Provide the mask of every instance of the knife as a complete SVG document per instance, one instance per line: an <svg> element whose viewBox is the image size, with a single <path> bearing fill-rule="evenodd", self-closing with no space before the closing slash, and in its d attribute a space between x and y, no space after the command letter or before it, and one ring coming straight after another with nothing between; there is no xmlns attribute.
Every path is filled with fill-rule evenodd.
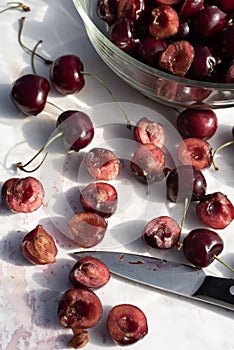
<svg viewBox="0 0 234 350"><path fill-rule="evenodd" d="M203 269L162 259L137 254L106 251L80 251L70 254L77 259L83 256L89 256L94 257L102 261L108 268L112 274L155 288L202 301L234 311L234 279L206 275Z"/></svg>

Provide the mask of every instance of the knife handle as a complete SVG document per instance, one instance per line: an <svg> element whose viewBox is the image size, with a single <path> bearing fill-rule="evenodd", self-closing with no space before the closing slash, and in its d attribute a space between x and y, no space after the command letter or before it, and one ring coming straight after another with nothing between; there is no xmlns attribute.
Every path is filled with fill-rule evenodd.
<svg viewBox="0 0 234 350"><path fill-rule="evenodd" d="M234 305L234 279L224 278L221 277L207 276L204 281L200 288L197 290L193 296L205 296L217 299L226 302L230 303Z"/></svg>

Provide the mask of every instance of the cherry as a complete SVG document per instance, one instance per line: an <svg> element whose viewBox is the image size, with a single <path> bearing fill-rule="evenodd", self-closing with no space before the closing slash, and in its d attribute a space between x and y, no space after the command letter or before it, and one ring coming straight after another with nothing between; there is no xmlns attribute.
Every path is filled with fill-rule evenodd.
<svg viewBox="0 0 234 350"><path fill-rule="evenodd" d="M184 40L180 40L175 42L174 42L167 47L162 53L159 60L159 66L164 70L168 71L173 74L180 76L185 76L189 69L193 61L195 53L193 47L188 41Z"/></svg>
<svg viewBox="0 0 234 350"><path fill-rule="evenodd" d="M182 2L182 6L180 8L179 12L179 16L185 18L190 17L202 9L204 4L204 0L186 0Z"/></svg>
<svg viewBox="0 0 234 350"><path fill-rule="evenodd" d="M86 287L88 288L97 289L103 287L109 281L110 277L110 273L108 268L103 262L96 258L89 256L84 256L79 258L72 268L69 273L69 279L74 286Z"/></svg>
<svg viewBox="0 0 234 350"><path fill-rule="evenodd" d="M160 54L168 46L167 42L163 39L159 39L149 36L145 36L141 38L140 37L140 42L138 50L139 53L144 62L151 66L156 67L158 67L158 65Z"/></svg>
<svg viewBox="0 0 234 350"><path fill-rule="evenodd" d="M182 164L185 165L191 165L201 170L202 170L206 169L210 167L212 163L212 149L210 145L207 141L198 138L192 137L190 138L184 139L184 141L179 145L178 150L178 157Z"/></svg>
<svg viewBox="0 0 234 350"><path fill-rule="evenodd" d="M196 206L196 211L199 218L203 223L211 228L216 229L223 229L231 223L234 218L234 207L230 200L227 197L227 196L220 192L216 192L209 194L205 195Z"/></svg>
<svg viewBox="0 0 234 350"><path fill-rule="evenodd" d="M165 155L161 148L157 146L152 143L141 145L136 149L130 162L130 168L133 173L137 179L144 183L151 183L155 181L161 181L165 176Z"/></svg>
<svg viewBox="0 0 234 350"><path fill-rule="evenodd" d="M50 90L50 85L47 79L41 76L34 74L27 74L20 77L13 83L10 95L11 99L17 108L22 114L26 116L37 115L42 112L45 107L47 99L48 94Z"/></svg>
<svg viewBox="0 0 234 350"><path fill-rule="evenodd" d="M200 10L195 14L191 17L191 23L190 27L194 37L203 38L205 39L210 38L216 33L222 29L225 25L226 14L222 11L216 6L206 6Z"/></svg>
<svg viewBox="0 0 234 350"><path fill-rule="evenodd" d="M134 28L133 22L129 18L125 17L126 18L120 18L116 20L115 21L109 28L108 31L108 36L111 41L119 48L127 52L129 52L136 48L139 44L139 39L133 34Z"/></svg>
<svg viewBox="0 0 234 350"><path fill-rule="evenodd" d="M125 17L129 18L133 21L135 22L136 21L144 15L145 9L146 3L145 5L145 0L98 0L97 8L97 12L100 18L107 22L108 24L112 24L117 18L125 18Z"/></svg>
<svg viewBox="0 0 234 350"><path fill-rule="evenodd" d="M85 211L95 212L100 215L106 218L111 216L116 210L117 206L117 201L118 195L116 190L113 185L103 182L99 182L95 183L91 183L84 188L80 193L80 202L82 206Z"/></svg>
<svg viewBox="0 0 234 350"><path fill-rule="evenodd" d="M206 267L211 264L214 260L222 251L224 246L222 238L214 231L207 229L202 228L198 228L189 232L185 237L183 241L182 248L183 246L183 252L187 260L195 266L201 268Z"/></svg>
<svg viewBox="0 0 234 350"><path fill-rule="evenodd" d="M145 315L141 309L134 305L130 304L120 304L115 306L109 311L107 321L107 327L110 335L115 342L120 345L125 345L132 344L138 341L144 337L148 333L148 329L147 320Z"/></svg>
<svg viewBox="0 0 234 350"><path fill-rule="evenodd" d="M170 201L175 202L179 202L191 196L191 201L197 201L204 197L206 193L207 187L207 183L205 178L202 172L198 169L189 165L181 165L171 171L167 177L166 182L167 197Z"/></svg>
<svg viewBox="0 0 234 350"><path fill-rule="evenodd" d="M97 295L92 291L87 289L79 288L71 288L66 291L62 296L59 302L58 309L58 318L62 326L66 328L77 329L84 329L94 327L99 321L102 315L103 310L101 302Z"/></svg>
<svg viewBox="0 0 234 350"><path fill-rule="evenodd" d="M50 68L50 79L53 86L59 93L63 95L72 94L79 92L84 87L85 83L84 76L82 72L84 67L81 61L78 56L72 55L65 55L61 56L54 60Z"/></svg>
<svg viewBox="0 0 234 350"><path fill-rule="evenodd" d="M223 59L232 60L234 59L234 52L232 49L234 46L234 25L227 27L220 31L215 35L214 42L214 47L216 51Z"/></svg>
<svg viewBox="0 0 234 350"><path fill-rule="evenodd" d="M94 134L94 129L93 124L91 120L88 115L80 111L72 110L68 110L61 113L58 118L56 124L57 129L57 133L44 145L42 147L27 163L18 162L17 167L21 170L25 172L33 172L39 168L42 164L44 160L47 155L47 152L37 167L31 170L25 168L33 161L53 142L58 138L63 137L64 147L69 151L75 151L77 152L81 149L85 148L92 141Z"/></svg>
<svg viewBox="0 0 234 350"><path fill-rule="evenodd" d="M12 211L15 212L27 213L32 212L38 209L42 206L44 197L44 190L42 185L39 180L35 178L30 176L25 178L10 178L4 182L1 189L2 201L5 206Z"/></svg>
<svg viewBox="0 0 234 350"><path fill-rule="evenodd" d="M92 177L96 179L97 180L102 180L106 181L114 179L117 177L120 171L120 161L117 157L113 151L104 148L98 147L97 147L90 150L84 159L86 168Z"/></svg>
<svg viewBox="0 0 234 350"><path fill-rule="evenodd" d="M92 212L81 212L76 214L68 221L68 237L74 241L78 246L85 248L89 248L95 246L103 240L103 239L108 225L104 218L96 213Z"/></svg>
<svg viewBox="0 0 234 350"><path fill-rule="evenodd" d="M91 143L94 136L94 127L92 122L89 116L85 113L81 111L73 110L67 110L60 114L58 118L56 124L57 131L62 133L64 145L66 149L71 150L78 152L79 150L84 148Z"/></svg>
<svg viewBox="0 0 234 350"><path fill-rule="evenodd" d="M168 216L160 216L149 221L144 229L143 238L146 243L150 246L154 248L167 249L174 247L179 241L181 232L181 228L175 220Z"/></svg>
<svg viewBox="0 0 234 350"><path fill-rule="evenodd" d="M204 80L210 79L209 78L215 70L218 64L218 60L214 51L209 47L205 45L198 45L194 46L195 54L194 59L188 72L187 76L195 80L201 80L206 81Z"/></svg>
<svg viewBox="0 0 234 350"><path fill-rule="evenodd" d="M231 12L234 11L234 4L232 0L212 0L211 2L221 9L223 11L229 13L227 12Z"/></svg>
<svg viewBox="0 0 234 350"><path fill-rule="evenodd" d="M34 264L38 264L42 265L56 262L56 256L58 252L55 242L52 236L44 229L42 225L37 225L35 228L24 236L21 242L21 250L23 254L27 260Z"/></svg>
<svg viewBox="0 0 234 350"><path fill-rule="evenodd" d="M166 39L174 35L178 32L179 28L179 18L177 13L171 6L167 5L163 5L157 7L152 10L152 17L153 17L152 21L149 25L149 33L154 37L158 39Z"/></svg>
<svg viewBox="0 0 234 350"><path fill-rule="evenodd" d="M136 141L141 143L142 144L146 144L151 143L161 148L164 146L166 137L166 132L163 126L159 123L155 121L152 121L145 117L143 117L137 122L134 128L134 137Z"/></svg>
<svg viewBox="0 0 234 350"><path fill-rule="evenodd" d="M232 64L229 68L226 75L226 82L232 84L230 83L234 83L234 64Z"/></svg>
<svg viewBox="0 0 234 350"><path fill-rule="evenodd" d="M213 110L206 110L184 109L178 116L176 122L178 131L183 138L189 138L193 137L202 139L207 140L211 138L215 133L217 129L218 124L218 120L216 114Z"/></svg>

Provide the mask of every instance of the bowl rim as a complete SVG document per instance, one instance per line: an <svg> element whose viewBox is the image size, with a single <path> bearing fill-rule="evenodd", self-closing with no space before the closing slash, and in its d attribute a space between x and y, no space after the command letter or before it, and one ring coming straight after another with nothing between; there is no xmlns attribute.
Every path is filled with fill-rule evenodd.
<svg viewBox="0 0 234 350"><path fill-rule="evenodd" d="M218 83L201 81L189 79L190 78L181 77L167 73L152 67L136 59L125 52L112 43L100 30L94 23L87 13L85 9L82 5L82 0L72 0L85 26L91 28L93 32L97 32L102 42L108 46L114 51L116 51L118 55L123 57L127 61L138 69L140 68L146 75L151 73L157 77L162 78L182 84L188 86L198 88L213 89L222 91L223 90L234 90L234 83Z"/></svg>

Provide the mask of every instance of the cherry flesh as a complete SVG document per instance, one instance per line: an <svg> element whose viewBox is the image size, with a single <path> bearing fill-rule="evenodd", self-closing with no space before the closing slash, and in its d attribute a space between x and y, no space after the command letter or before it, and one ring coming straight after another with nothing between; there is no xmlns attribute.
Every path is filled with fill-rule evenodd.
<svg viewBox="0 0 234 350"><path fill-rule="evenodd" d="M210 167L212 163L212 149L210 145L207 141L198 138L192 137L190 138L184 139L184 141L179 145L178 150L178 155L179 159L183 165L191 165L201 170L202 170L206 169Z"/></svg>
<svg viewBox="0 0 234 350"><path fill-rule="evenodd" d="M53 86L60 94L64 95L73 94L78 92L84 87L85 83L83 72L83 64L77 56L73 55L65 55L59 57L54 60L50 68L50 79Z"/></svg>
<svg viewBox="0 0 234 350"><path fill-rule="evenodd" d="M44 193L44 189L42 185L39 180L30 176L25 178L11 178L5 181L2 186L1 191L3 204L9 209L14 212L29 213L34 211L38 209L43 205Z"/></svg>
<svg viewBox="0 0 234 350"><path fill-rule="evenodd" d="M91 149L88 153L85 158L85 164L86 168L92 177L96 179L97 180L101 180L106 181L114 179L117 177L120 171L120 161L117 157L113 151L104 148L98 147Z"/></svg>
<svg viewBox="0 0 234 350"><path fill-rule="evenodd" d="M72 284L76 287L84 287L93 289L97 289L103 287L109 281L110 277L110 273L108 268L103 262L96 258L89 256L84 256L79 258L72 268L69 274L69 278Z"/></svg>
<svg viewBox="0 0 234 350"><path fill-rule="evenodd" d="M208 194L202 198L196 207L196 211L199 218L203 223L211 228L216 229L223 229L229 225L232 221L234 217L234 209L233 205L226 195L220 192L213 192L215 193Z"/></svg>
<svg viewBox="0 0 234 350"><path fill-rule="evenodd" d="M207 187L207 183L203 173L198 169L189 165L184 165L173 169L167 177L166 182L167 197L170 201L175 202L179 202L184 201L185 198L190 198L191 195L191 201L197 201L204 197L206 193Z"/></svg>
<svg viewBox="0 0 234 350"><path fill-rule="evenodd" d="M179 241L181 232L181 228L175 220L168 216L160 216L148 222L144 230L143 237L144 241L150 246L154 248L167 249L174 247Z"/></svg>
<svg viewBox="0 0 234 350"><path fill-rule="evenodd" d="M131 170L138 180L144 183L151 183L155 181L161 181L165 176L165 155L161 148L157 146L152 143L147 143L149 144L140 145L134 153L130 163L130 168Z"/></svg>
<svg viewBox="0 0 234 350"><path fill-rule="evenodd" d="M80 202L84 210L87 211L94 212L106 218L110 217L116 211L118 195L116 190L113 185L103 182L98 182L96 183L91 183L84 188L80 193Z"/></svg>
<svg viewBox="0 0 234 350"><path fill-rule="evenodd" d="M214 231L207 229L202 228L198 228L189 232L185 237L183 241L182 248L183 246L183 252L188 261L195 266L200 268L204 268L211 264L214 260L216 256L217 256L222 252L224 245L222 238Z"/></svg>
<svg viewBox="0 0 234 350"><path fill-rule="evenodd" d="M102 241L106 232L107 226L107 221L101 216L96 213L92 212L81 212L76 214L69 220L68 225L68 237L74 241L78 246L85 248L89 248L95 246Z"/></svg>
<svg viewBox="0 0 234 350"><path fill-rule="evenodd" d="M60 133L61 130L65 148L69 150L78 151L84 148L91 143L94 136L94 127L92 122L89 116L85 113L80 111L72 110L67 110L59 115L56 123L56 127Z"/></svg>
<svg viewBox="0 0 234 350"><path fill-rule="evenodd" d="M159 63L160 53L165 50L165 49L168 45L166 41L163 39L159 39L149 36L145 36L141 38L140 39L139 49L138 49L140 57L143 61L144 62L153 67L158 67Z"/></svg>
<svg viewBox="0 0 234 350"><path fill-rule="evenodd" d="M152 37L154 37L158 39L166 39L174 35L178 32L179 28L179 18L177 13L171 6L167 5L163 5L154 8L151 13L153 18L152 21L149 25L149 33L150 33Z"/></svg>
<svg viewBox="0 0 234 350"><path fill-rule="evenodd" d="M109 333L112 338L117 344L121 345L125 345L132 344L138 341L144 337L148 333L148 329L147 320L145 315L141 309L134 305L128 304L120 304L113 307L109 312L107 320L107 325Z"/></svg>
<svg viewBox="0 0 234 350"><path fill-rule="evenodd" d="M37 115L43 111L45 107L47 99L48 94L50 90L50 85L47 79L41 76L34 74L27 74L18 78L13 84L10 95L11 99L17 108L23 115L28 116Z"/></svg>
<svg viewBox="0 0 234 350"><path fill-rule="evenodd" d="M102 315L103 310L101 302L97 295L92 291L88 289L78 288L71 288L65 292L62 296L58 306L58 318L62 326L66 328L77 329L82 329L91 328L95 326L99 321Z"/></svg>
<svg viewBox="0 0 234 350"><path fill-rule="evenodd" d="M24 236L21 242L21 250L26 259L32 263L41 265L53 263L56 261L56 256L58 252L55 242L52 236L44 229L42 225L37 225L35 228Z"/></svg>
<svg viewBox="0 0 234 350"><path fill-rule="evenodd" d="M177 129L183 138L189 138L193 137L202 139L207 140L211 138L215 133L217 129L218 125L218 120L216 114L213 110L206 110L184 109L178 116L176 121L177 125Z"/></svg>
<svg viewBox="0 0 234 350"><path fill-rule="evenodd" d="M152 121L145 117L142 117L137 123L134 128L134 137L136 141L141 143L142 144L147 144L151 143L161 148L164 146L166 138L166 132L164 128L160 123L153 121Z"/></svg>

